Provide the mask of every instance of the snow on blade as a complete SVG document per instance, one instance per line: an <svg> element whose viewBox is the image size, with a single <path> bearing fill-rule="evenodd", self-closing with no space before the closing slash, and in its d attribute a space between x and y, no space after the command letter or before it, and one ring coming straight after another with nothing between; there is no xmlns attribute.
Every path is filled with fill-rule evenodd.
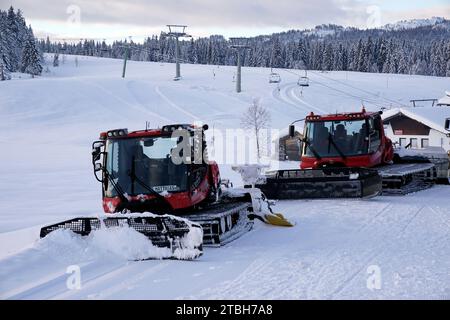
<svg viewBox="0 0 450 320"><path fill-rule="evenodd" d="M178 259L188 260L198 257L201 253L196 247L201 244L203 235L201 228L191 228L190 232L182 238L177 240L181 246L175 249L173 253L171 248L163 248L153 245L151 241L143 234L130 227L125 225L120 227L102 228L93 231L87 236L82 236L66 229L60 229L52 232L44 238L39 241L37 245L38 250L45 251L49 256L54 256L58 259L78 261L83 261L99 259L107 257L133 261L151 259L165 259L174 257Z"/></svg>
<svg viewBox="0 0 450 320"><path fill-rule="evenodd" d="M63 259L67 258L74 261L83 261L108 257L116 258L124 260L140 260L152 258L157 259L169 258L173 255L169 248L159 248L153 245L144 235L129 227L123 226L124 227L107 228L103 228L93 231L89 235L84 237L76 234L69 230L60 229L53 232L38 242L37 248L58 259Z"/></svg>
<svg viewBox="0 0 450 320"><path fill-rule="evenodd" d="M200 228L192 228L191 226L189 233L180 240L181 248L176 248L173 254L174 257L180 260L190 260L195 258L199 256L201 252L196 248L200 242L201 244L203 240L203 230Z"/></svg>

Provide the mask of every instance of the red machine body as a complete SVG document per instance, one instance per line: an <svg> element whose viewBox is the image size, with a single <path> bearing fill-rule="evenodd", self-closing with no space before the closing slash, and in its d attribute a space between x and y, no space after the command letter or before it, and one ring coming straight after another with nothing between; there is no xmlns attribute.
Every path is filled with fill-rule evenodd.
<svg viewBox="0 0 450 320"><path fill-rule="evenodd" d="M392 161L394 154L392 142L385 134L383 122L381 118L381 112L367 112L364 108L361 112L353 113L346 113L327 115L316 115L312 113L305 118L304 141L302 150L301 165L301 169L316 169L326 167L342 167L369 168L388 163Z"/></svg>
<svg viewBox="0 0 450 320"><path fill-rule="evenodd" d="M208 172L204 177L202 183L197 187L189 191L168 193L165 198L170 205L172 211L183 210L189 209L200 204L207 199L212 190L213 185L218 186L220 179L219 170L217 165L215 162L211 162L208 166ZM121 207L123 201L119 196L111 197L103 196L103 208L105 213L113 213L118 212L117 209ZM146 202L156 200L157 196L149 194L143 194L135 196L129 196L128 199L132 202Z"/></svg>
<svg viewBox="0 0 450 320"><path fill-rule="evenodd" d="M200 128L190 125L168 125L160 129L145 130L129 132L125 128L101 133L98 143L103 141L103 157L101 165L102 178L98 178L103 184L103 208L106 213L114 213L126 210L130 212L160 211L167 212L173 212L191 209L215 197L216 193L220 192L220 175L217 163L203 158L200 163L173 164L170 152L179 140L171 136L175 130L186 130L193 136L195 130L200 130L200 142L203 149L202 155L207 155L203 131L207 130L207 126ZM133 173L129 171L134 169L137 173ZM130 187L129 180L133 180ZM164 181L171 180L170 184Z"/></svg>

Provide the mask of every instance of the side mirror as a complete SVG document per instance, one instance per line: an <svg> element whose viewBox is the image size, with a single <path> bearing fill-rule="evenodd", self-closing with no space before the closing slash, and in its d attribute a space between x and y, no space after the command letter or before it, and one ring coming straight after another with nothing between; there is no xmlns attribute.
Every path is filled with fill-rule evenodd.
<svg viewBox="0 0 450 320"><path fill-rule="evenodd" d="M93 162L99 160L100 156L102 151L100 150L104 147L105 143L102 141L97 141L92 144L92 152Z"/></svg>
<svg viewBox="0 0 450 320"><path fill-rule="evenodd" d="M290 125L289 128L289 135L292 139L295 135L295 127L294 125Z"/></svg>
<svg viewBox="0 0 450 320"><path fill-rule="evenodd" d="M105 145L105 141L97 141L92 144L92 162L94 169L94 174L96 178L99 182L103 182L103 177L98 177L97 172L101 171L103 170L102 157L102 153L103 155L102 149Z"/></svg>
<svg viewBox="0 0 450 320"><path fill-rule="evenodd" d="M97 147L92 150L92 156L93 162L95 162L99 160L101 156L101 148L99 147Z"/></svg>
<svg viewBox="0 0 450 320"><path fill-rule="evenodd" d="M445 129L448 131L450 131L450 118L447 118L445 122Z"/></svg>

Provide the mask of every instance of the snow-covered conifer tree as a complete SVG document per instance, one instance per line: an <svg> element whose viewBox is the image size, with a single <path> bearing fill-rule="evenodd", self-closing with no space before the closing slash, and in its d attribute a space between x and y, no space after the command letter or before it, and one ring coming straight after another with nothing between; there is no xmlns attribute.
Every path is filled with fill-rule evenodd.
<svg viewBox="0 0 450 320"><path fill-rule="evenodd" d="M53 65L54 67L58 67L59 65L59 55L60 54L56 53L54 55L53 61Z"/></svg>
<svg viewBox="0 0 450 320"><path fill-rule="evenodd" d="M33 76L40 75L42 72L43 66L42 68L42 63L40 54L35 42L35 41L31 31L25 42L22 55L21 68L21 72L27 73Z"/></svg>

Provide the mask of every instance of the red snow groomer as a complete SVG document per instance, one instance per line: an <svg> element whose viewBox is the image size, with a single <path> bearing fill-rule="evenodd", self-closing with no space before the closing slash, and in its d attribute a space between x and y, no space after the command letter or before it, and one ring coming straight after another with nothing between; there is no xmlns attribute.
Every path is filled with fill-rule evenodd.
<svg viewBox="0 0 450 320"><path fill-rule="evenodd" d="M436 182L438 175L436 166L429 158L418 155L413 157L403 158L394 152L392 141L386 136L381 116L383 112L368 112L363 108L361 112L333 114L329 115L316 115L312 113L304 119L297 121L305 121L302 143L301 169L293 170L281 170L267 173L265 183L257 185L269 198L278 199L326 198L367 198L379 195L404 194L428 188ZM295 128L293 123L290 127L290 136L294 137Z"/></svg>
<svg viewBox="0 0 450 320"><path fill-rule="evenodd" d="M208 160L204 131L208 129L207 124L201 127L185 124L174 124L155 129L130 132L126 129L111 130L100 134L100 140L93 143L92 161L96 178L102 185L103 210L107 213L107 218L78 218L41 228L41 238L58 229L69 229L81 235L86 235L102 226L111 227L127 225L146 235L156 246L172 248L173 252L184 247L182 240L194 229L201 229L204 236L194 243L194 248L200 251L203 244L219 246L232 240L251 229L255 217L272 224L286 224L281 215L271 214L269 205L259 190L236 189L223 195L221 190L230 191L222 184L217 163ZM263 212L261 201L267 204L268 212ZM191 245L193 241L184 241Z"/></svg>

